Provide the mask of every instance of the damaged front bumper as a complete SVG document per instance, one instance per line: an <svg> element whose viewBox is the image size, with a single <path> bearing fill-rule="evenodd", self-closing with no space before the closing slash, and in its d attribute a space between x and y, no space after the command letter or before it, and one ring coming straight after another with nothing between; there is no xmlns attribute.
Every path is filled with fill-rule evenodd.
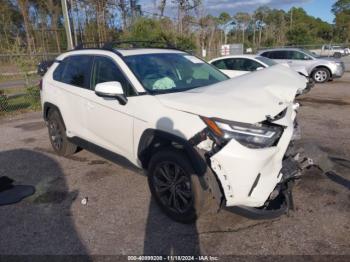
<svg viewBox="0 0 350 262"><path fill-rule="evenodd" d="M217 182L220 193L219 195L216 189L212 190L216 199L221 195L221 201L217 201L226 209L251 218L273 218L283 214L293 207L292 192L293 181L299 176L302 168L299 163L297 154L291 155L289 148L295 132L295 111L291 105L285 116L273 123L279 124L285 127L277 145L272 147L264 148L249 148L232 139L228 143L218 150L211 152L208 140L197 146L208 153L206 159ZM213 179L208 179L212 182L208 183L213 185Z"/></svg>
<svg viewBox="0 0 350 262"><path fill-rule="evenodd" d="M298 162L294 158L288 157L283 162L283 166L281 171L282 177L281 181L277 185L270 195L268 199L262 207L235 206L229 207L224 207L225 210L238 214L251 219L271 219L276 218L284 214L288 213L288 211L294 209L294 204L293 200L292 191L294 184L295 179L299 178L302 170Z"/></svg>

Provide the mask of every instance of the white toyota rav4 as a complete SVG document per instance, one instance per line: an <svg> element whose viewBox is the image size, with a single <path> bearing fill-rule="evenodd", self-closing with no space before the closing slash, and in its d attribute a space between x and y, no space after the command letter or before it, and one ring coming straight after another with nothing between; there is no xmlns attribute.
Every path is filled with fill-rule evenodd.
<svg viewBox="0 0 350 262"><path fill-rule="evenodd" d="M296 124L295 96L298 89L306 87L306 79L283 65L277 65L232 80L218 70L200 59L185 52L173 49L149 48L116 49L108 45L103 48L73 50L58 56L43 78L41 85L41 98L44 118L47 124L52 146L59 155L66 156L77 152L81 141L86 141L122 156L147 172L150 191L162 210L176 221L187 223L195 221L208 196L212 195L220 206L250 217L263 218L279 216L291 206L291 183L300 171L293 154L289 149Z"/></svg>

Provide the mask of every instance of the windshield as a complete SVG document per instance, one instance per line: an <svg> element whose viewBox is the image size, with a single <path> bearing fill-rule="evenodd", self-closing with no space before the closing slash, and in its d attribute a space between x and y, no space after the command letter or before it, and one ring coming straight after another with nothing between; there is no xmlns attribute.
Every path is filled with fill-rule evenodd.
<svg viewBox="0 0 350 262"><path fill-rule="evenodd" d="M214 84L228 79L228 77L215 68L196 57L185 53L160 53L158 54L150 54L126 56L124 60L147 91L153 94L175 92L183 91L195 88Z"/></svg>
<svg viewBox="0 0 350 262"><path fill-rule="evenodd" d="M269 67L274 65L279 64L271 59L265 57L259 56L258 56L254 58L256 59L269 66Z"/></svg>
<svg viewBox="0 0 350 262"><path fill-rule="evenodd" d="M315 53L305 49L302 49L303 52L308 55L314 58L316 58L320 56Z"/></svg>

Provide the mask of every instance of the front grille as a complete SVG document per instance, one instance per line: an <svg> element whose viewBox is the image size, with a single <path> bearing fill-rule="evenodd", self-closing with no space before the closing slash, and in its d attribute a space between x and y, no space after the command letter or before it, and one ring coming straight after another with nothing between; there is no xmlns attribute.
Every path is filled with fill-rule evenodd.
<svg viewBox="0 0 350 262"><path fill-rule="evenodd" d="M345 63L343 62L341 62L341 66L344 71L345 71Z"/></svg>
<svg viewBox="0 0 350 262"><path fill-rule="evenodd" d="M274 122L283 118L284 117L285 117L287 110L287 108L286 108L274 117L268 117L268 121L270 122Z"/></svg>

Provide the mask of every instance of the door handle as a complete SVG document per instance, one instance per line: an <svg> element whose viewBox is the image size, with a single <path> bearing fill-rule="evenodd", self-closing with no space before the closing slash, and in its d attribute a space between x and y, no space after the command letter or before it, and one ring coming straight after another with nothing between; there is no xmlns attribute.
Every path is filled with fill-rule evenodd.
<svg viewBox="0 0 350 262"><path fill-rule="evenodd" d="M286 62L289 64L290 64L294 63L291 61Z"/></svg>

